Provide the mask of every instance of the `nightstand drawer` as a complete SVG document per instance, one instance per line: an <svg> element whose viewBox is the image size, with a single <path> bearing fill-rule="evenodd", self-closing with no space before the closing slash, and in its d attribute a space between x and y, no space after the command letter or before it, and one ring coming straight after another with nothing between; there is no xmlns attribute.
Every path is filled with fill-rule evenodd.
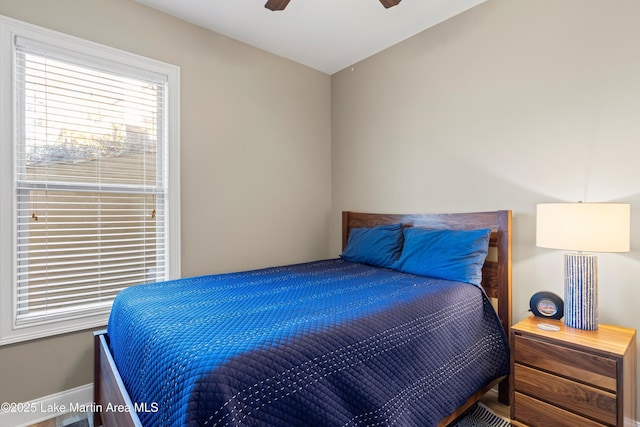
<svg viewBox="0 0 640 427"><path fill-rule="evenodd" d="M602 427L604 425L548 404L517 392L515 394L515 400L512 404L514 405L516 415L516 421L520 422L532 427Z"/></svg>
<svg viewBox="0 0 640 427"><path fill-rule="evenodd" d="M515 334L515 362L531 366L593 385L613 392L617 391L617 365L615 359L605 357L569 348L562 346Z"/></svg>
<svg viewBox="0 0 640 427"><path fill-rule="evenodd" d="M515 390L551 404L610 425L617 425L617 402L615 394L596 388L524 366L516 364L514 373L515 383Z"/></svg>
<svg viewBox="0 0 640 427"><path fill-rule="evenodd" d="M515 426L581 427L586 426L630 427L635 425L636 415L637 347L636 330L613 325L599 325L598 330L584 330L568 327L560 321L530 317L517 323L511 330L511 368L510 395L512 399L511 417ZM552 331L539 327L541 323L548 323L558 328Z"/></svg>

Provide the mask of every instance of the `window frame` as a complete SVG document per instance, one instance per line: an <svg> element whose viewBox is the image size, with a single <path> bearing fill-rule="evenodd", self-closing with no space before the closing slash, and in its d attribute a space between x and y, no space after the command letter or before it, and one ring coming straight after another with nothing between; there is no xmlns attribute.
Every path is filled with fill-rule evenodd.
<svg viewBox="0 0 640 427"><path fill-rule="evenodd" d="M24 37L71 51L96 64L117 64L124 69L133 70L142 75L149 72L167 77L166 109L164 117L164 130L167 140L166 155L167 171L166 235L168 250L167 277L171 279L180 278L180 187L179 183L180 169L180 114L179 110L180 98L180 67L159 61L2 16L0 16L0 203L0 345L12 343L105 326L108 319L108 313L78 316L72 315L66 320L48 320L17 325L17 229L18 225L17 212L16 151L18 134L17 123L20 112L16 110L16 90L13 79L15 70L14 51L14 41L16 37Z"/></svg>

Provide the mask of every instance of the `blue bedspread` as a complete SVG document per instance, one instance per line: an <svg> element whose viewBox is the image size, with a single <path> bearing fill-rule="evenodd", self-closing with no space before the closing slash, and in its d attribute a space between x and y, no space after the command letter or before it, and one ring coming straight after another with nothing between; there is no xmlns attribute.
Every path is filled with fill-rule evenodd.
<svg viewBox="0 0 640 427"><path fill-rule="evenodd" d="M133 402L137 403L143 426L238 426L242 425L299 426L432 426L463 403L471 394L494 379L509 372L509 351L505 334L484 292L473 285L427 278L335 259L238 273L199 277L131 287L121 292L114 303L108 327L112 354Z"/></svg>

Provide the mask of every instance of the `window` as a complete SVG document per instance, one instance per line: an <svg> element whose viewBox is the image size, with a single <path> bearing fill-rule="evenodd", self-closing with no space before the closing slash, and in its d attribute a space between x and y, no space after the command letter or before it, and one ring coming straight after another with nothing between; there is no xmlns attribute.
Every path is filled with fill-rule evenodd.
<svg viewBox="0 0 640 427"><path fill-rule="evenodd" d="M126 286L179 277L178 121L177 116L179 71L176 67L15 21L1 18L2 87L1 174L0 259L0 343L9 342L104 325L115 295Z"/></svg>

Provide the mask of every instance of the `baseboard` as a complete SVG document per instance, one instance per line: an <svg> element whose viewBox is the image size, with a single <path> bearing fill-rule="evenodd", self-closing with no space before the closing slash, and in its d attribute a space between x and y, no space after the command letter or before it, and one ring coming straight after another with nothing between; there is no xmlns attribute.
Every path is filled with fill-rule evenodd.
<svg viewBox="0 0 640 427"><path fill-rule="evenodd" d="M2 404L0 411L0 426L26 427L37 423L69 413L76 412L86 412L91 409L93 401L93 383L60 392L24 403L11 402Z"/></svg>

